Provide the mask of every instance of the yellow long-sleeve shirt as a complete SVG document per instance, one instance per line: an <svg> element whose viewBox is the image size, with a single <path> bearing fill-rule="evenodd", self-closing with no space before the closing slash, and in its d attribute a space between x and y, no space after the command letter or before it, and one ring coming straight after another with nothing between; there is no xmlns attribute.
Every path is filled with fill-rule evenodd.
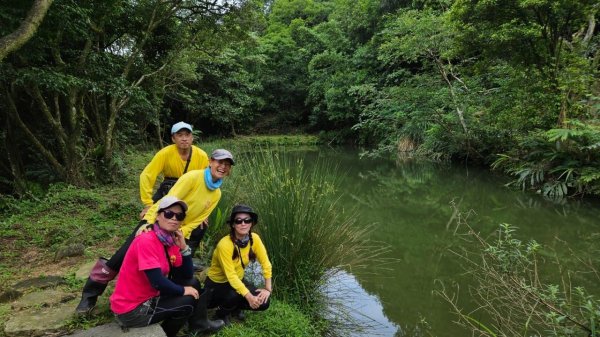
<svg viewBox="0 0 600 337"><path fill-rule="evenodd" d="M183 175L187 160L182 160L174 143L158 151L148 165L144 169L140 175L140 179L139 183L140 189L140 198L145 207L153 205L152 196L152 191L157 178L161 174L165 177L179 178ZM192 145L192 155L187 172L203 169L207 167L209 163L208 156L204 150Z"/></svg>
<svg viewBox="0 0 600 337"><path fill-rule="evenodd" d="M181 225L181 229L185 238L189 238L192 231L200 225L211 213L218 203L221 197L221 191L219 188L211 191L207 188L204 178L205 171L209 168L201 170L195 170L182 175L171 189L167 195L174 196L183 201L188 205L186 216ZM144 219L150 224L155 222L160 200L148 209Z"/></svg>
<svg viewBox="0 0 600 337"><path fill-rule="evenodd" d="M235 248L234 244L229 236L225 236L219 242L213 254L210 266L207 275L210 279L216 283L224 283L228 282L240 295L245 296L249 291L242 281L244 274L244 270L239 257L232 261L233 252ZM272 276L272 266L268 257L266 249L261 239L256 233L252 233L253 243L252 248L256 255L256 257L262 268L264 278L269 280ZM246 247L240 248L241 258L246 267L249 262L250 243Z"/></svg>

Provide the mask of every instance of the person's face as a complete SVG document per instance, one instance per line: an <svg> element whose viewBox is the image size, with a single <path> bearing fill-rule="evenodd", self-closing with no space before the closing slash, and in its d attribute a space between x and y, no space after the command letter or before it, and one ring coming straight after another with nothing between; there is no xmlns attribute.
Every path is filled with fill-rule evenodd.
<svg viewBox="0 0 600 337"><path fill-rule="evenodd" d="M178 149L180 149L184 150L190 148L193 143L193 135L190 131L186 129L182 129L172 135L172 140Z"/></svg>
<svg viewBox="0 0 600 337"><path fill-rule="evenodd" d="M251 215L247 213L236 213L233 219L233 224L236 235L236 236L241 237L247 236L253 224Z"/></svg>
<svg viewBox="0 0 600 337"><path fill-rule="evenodd" d="M178 203L162 211L158 214L157 219L159 227L169 232L173 232L179 229L181 224L182 218L181 220L182 214L184 217L185 215L182 208ZM180 220L178 220L178 216Z"/></svg>
<svg viewBox="0 0 600 337"><path fill-rule="evenodd" d="M228 159L219 160L211 158L210 163L210 169L211 175L214 181L221 179L229 175L231 170L231 165L232 167L231 161Z"/></svg>

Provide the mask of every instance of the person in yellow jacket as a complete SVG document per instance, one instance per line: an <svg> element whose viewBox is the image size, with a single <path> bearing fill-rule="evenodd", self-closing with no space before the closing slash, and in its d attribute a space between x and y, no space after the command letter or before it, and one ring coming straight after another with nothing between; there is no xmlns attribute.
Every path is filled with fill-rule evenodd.
<svg viewBox="0 0 600 337"><path fill-rule="evenodd" d="M155 154L153 158L140 175L139 185L140 187L140 197L144 207L140 213L140 219L144 219L147 212L150 207L167 194L181 176L188 172L195 170L203 170L208 166L209 162L206 152L198 147L193 145L192 125L181 121L173 125L171 129L171 137L173 144L165 147ZM208 222L204 222L201 226L196 226L193 233L186 235L186 242L192 248L192 258L203 238L208 226ZM157 178L161 173L164 179L154 194L151 194Z"/></svg>
<svg viewBox="0 0 600 337"><path fill-rule="evenodd" d="M230 233L219 241L213 255L205 283L205 287L212 295L209 301L209 308L219 307L215 314L227 324L232 316L242 319L243 315L242 310L262 311L268 309L270 302L270 296L272 292L272 266L265 247L259 235L252 233L252 229L258 221L258 215L251 207L241 204L234 206L228 221L230 228ZM258 288L243 279L245 266L256 260L260 263L265 281L264 288Z"/></svg>
<svg viewBox="0 0 600 337"><path fill-rule="evenodd" d="M201 170L208 166L208 157L205 151L193 145L194 138L192 132L193 130L190 124L181 121L173 125L171 129L171 139L173 144L165 147L156 153L153 158L144 169L140 175L139 184L141 201L144 206L140 214L140 219L143 219L148 209L166 194L175 183L177 179L187 172L195 170ZM155 193L152 193L157 177L162 174L163 181Z"/></svg>
<svg viewBox="0 0 600 337"><path fill-rule="evenodd" d="M181 224L181 230L185 239L189 239L192 232L205 221L217 205L221 196L220 187L225 177L229 176L232 167L235 163L232 154L224 149L217 149L212 152L208 167L203 170L190 171L179 178L167 195L175 197L185 202L188 207L185 218ZM100 258L94 266L82 291L82 298L76 309L76 313L83 314L91 312L97 301L97 297L103 293L108 283L115 278L120 269L127 251L139 230L144 226L155 223L159 208L160 200L147 210L146 214L125 242L109 260Z"/></svg>

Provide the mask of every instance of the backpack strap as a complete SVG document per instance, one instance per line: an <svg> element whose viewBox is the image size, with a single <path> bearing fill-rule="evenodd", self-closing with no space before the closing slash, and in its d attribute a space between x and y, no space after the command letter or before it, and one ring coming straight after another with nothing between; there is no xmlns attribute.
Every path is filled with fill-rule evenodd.
<svg viewBox="0 0 600 337"><path fill-rule="evenodd" d="M187 160L186 165L183 172L185 174L187 172L191 159L193 151L193 147L190 147L190 153Z"/></svg>

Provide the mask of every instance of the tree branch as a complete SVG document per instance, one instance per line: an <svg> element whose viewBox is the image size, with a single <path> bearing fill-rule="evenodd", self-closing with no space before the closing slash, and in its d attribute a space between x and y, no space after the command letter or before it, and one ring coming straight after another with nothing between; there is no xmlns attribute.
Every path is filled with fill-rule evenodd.
<svg viewBox="0 0 600 337"><path fill-rule="evenodd" d="M45 16L53 0L35 0L31 8L26 17L19 27L12 33L0 39L0 62L10 53L22 47L34 35Z"/></svg>

